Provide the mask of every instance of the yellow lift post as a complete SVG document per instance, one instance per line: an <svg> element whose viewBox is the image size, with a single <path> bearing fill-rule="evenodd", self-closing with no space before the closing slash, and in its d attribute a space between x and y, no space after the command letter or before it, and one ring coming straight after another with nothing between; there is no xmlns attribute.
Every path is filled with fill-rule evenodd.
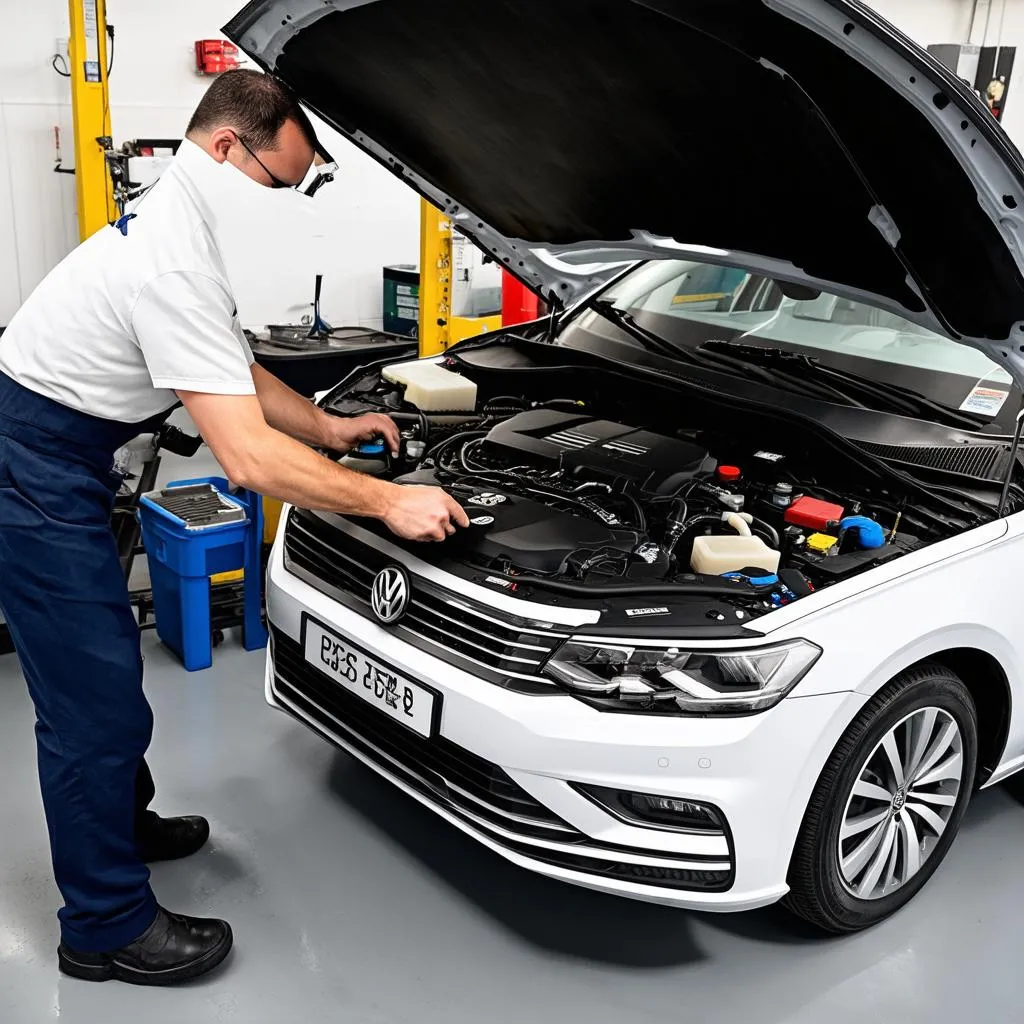
<svg viewBox="0 0 1024 1024"><path fill-rule="evenodd" d="M453 290L453 226L450 219L425 199L421 203L419 314L419 356L425 357L438 355L465 338L502 328L501 314L483 317L457 317L452 315Z"/></svg>
<svg viewBox="0 0 1024 1024"><path fill-rule="evenodd" d="M113 148L107 70L107 30L105 0L69 0L69 72L71 77L77 207L80 240L84 240L116 219L117 213L105 155L107 148Z"/></svg>

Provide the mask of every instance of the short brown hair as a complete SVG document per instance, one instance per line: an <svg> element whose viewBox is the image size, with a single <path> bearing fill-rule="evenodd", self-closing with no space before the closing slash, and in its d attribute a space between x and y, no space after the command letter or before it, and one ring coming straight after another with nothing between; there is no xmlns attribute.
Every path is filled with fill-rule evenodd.
<svg viewBox="0 0 1024 1024"><path fill-rule="evenodd" d="M289 89L272 76L248 69L239 69L222 73L210 86L194 112L187 129L187 133L210 131L222 126L231 126L252 149L273 149L280 129L288 119L295 120L302 128L311 144L316 145L308 119Z"/></svg>

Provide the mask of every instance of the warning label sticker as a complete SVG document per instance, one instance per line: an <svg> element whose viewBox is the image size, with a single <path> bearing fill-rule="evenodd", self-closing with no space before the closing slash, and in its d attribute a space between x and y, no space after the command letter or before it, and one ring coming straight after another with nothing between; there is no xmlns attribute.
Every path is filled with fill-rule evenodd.
<svg viewBox="0 0 1024 1024"><path fill-rule="evenodd" d="M960 407L960 410L988 417L996 417L1009 397L1009 391L1003 389L983 386L979 384L968 395Z"/></svg>

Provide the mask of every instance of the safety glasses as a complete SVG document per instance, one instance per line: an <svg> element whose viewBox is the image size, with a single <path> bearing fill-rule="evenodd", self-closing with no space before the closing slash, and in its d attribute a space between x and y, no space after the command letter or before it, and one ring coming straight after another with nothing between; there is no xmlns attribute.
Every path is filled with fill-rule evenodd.
<svg viewBox="0 0 1024 1024"><path fill-rule="evenodd" d="M259 165L263 169L270 179L271 183L270 187L276 189L297 189L303 182L290 184L278 178L260 159L253 150L246 142L242 136L236 133L236 137L241 145L246 151Z"/></svg>
<svg viewBox="0 0 1024 1024"><path fill-rule="evenodd" d="M272 189L293 189L308 197L312 197L323 185L332 182L338 166L328 152L319 144L312 126L304 112L299 108L300 122L314 146L314 151L321 161L316 167L316 173L309 185L303 190L302 186L306 178L297 183L288 183L277 177L260 159L241 135L235 134L238 141L246 151L259 165L270 179Z"/></svg>

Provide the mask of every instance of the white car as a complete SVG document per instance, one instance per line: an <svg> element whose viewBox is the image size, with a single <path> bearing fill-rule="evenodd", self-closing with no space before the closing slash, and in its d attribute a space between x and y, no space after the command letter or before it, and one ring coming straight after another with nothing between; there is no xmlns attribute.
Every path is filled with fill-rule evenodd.
<svg viewBox="0 0 1024 1024"><path fill-rule="evenodd" d="M321 401L333 413L390 412L404 431L401 459L384 458L370 445L345 464L402 483L441 484L470 510L473 525L441 545L403 544L377 523L290 508L269 563L267 698L492 850L527 869L607 893L706 911L739 911L780 901L828 931L852 931L879 921L909 901L945 858L972 793L1024 767L1020 609L1024 493L1017 417L1024 380L1024 164L998 125L962 82L853 0L496 0L486 3L380 0L255 0L225 30L256 62L291 85L308 106L446 212L460 229L546 299L549 317L457 346L435 361L360 369Z"/></svg>

